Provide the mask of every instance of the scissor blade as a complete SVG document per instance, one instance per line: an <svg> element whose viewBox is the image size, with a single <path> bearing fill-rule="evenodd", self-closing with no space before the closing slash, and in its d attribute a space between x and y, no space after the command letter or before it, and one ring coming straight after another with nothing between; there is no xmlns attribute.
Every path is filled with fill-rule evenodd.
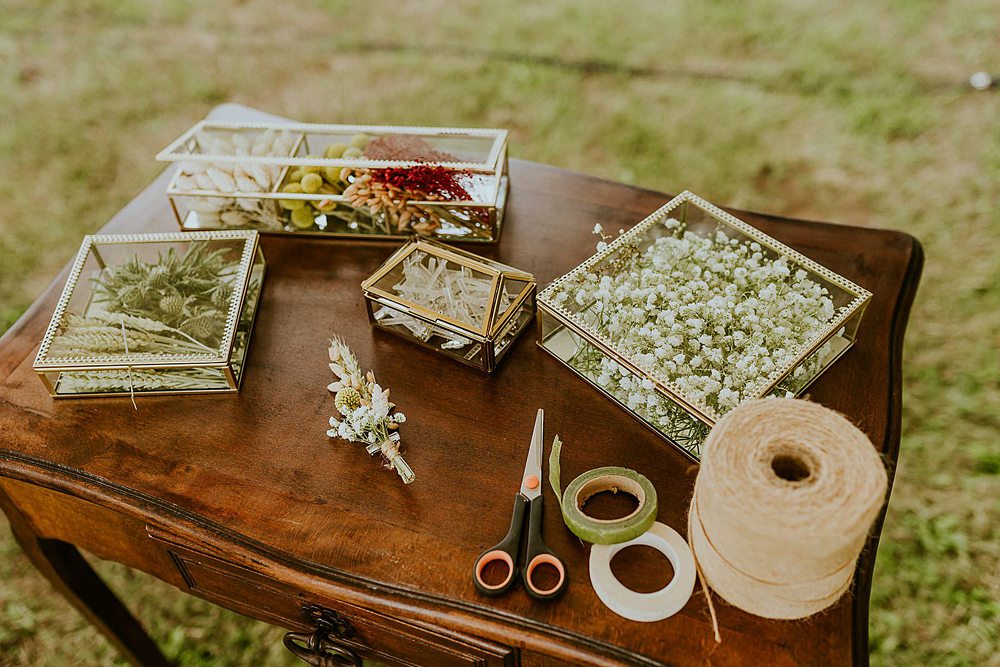
<svg viewBox="0 0 1000 667"><path fill-rule="evenodd" d="M531 499L541 495L542 462L544 446L544 411L540 408L537 413L529 450L522 479L520 491L526 498Z"/></svg>

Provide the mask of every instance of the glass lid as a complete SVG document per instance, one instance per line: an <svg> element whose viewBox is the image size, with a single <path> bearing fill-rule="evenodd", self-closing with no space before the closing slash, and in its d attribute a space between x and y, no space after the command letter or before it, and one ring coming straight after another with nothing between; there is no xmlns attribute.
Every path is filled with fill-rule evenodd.
<svg viewBox="0 0 1000 667"><path fill-rule="evenodd" d="M507 131L500 129L444 128L389 126L308 124L281 122L259 123L232 123L200 121L156 156L160 161L196 161L219 162L228 161L282 165L367 168L392 168L440 166L458 170L492 172L496 169L507 140Z"/></svg>
<svg viewBox="0 0 1000 667"><path fill-rule="evenodd" d="M256 231L219 231L207 232L131 235L87 236L72 267L71 273L36 358L35 367L110 366L225 361L232 346L236 325L249 283L258 240Z"/></svg>

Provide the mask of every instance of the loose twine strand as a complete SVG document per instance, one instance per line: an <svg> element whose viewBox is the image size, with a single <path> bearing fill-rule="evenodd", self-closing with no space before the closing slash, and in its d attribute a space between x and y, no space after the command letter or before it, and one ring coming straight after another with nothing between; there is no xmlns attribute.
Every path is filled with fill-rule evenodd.
<svg viewBox="0 0 1000 667"><path fill-rule="evenodd" d="M742 405L723 416L706 439L688 518L688 536L709 608L716 642L722 641L711 591L742 610L770 619L801 619L833 605L849 589L858 557L885 499L887 477L883 463L868 437L841 415L820 405L802 400L769 398Z"/></svg>
<svg viewBox="0 0 1000 667"><path fill-rule="evenodd" d="M129 382L130 397L134 410L138 410L137 405L135 400L134 383L132 370L132 366L128 365L127 367ZM123 318L120 322L123 338L125 355L129 356L129 350L124 319Z"/></svg>

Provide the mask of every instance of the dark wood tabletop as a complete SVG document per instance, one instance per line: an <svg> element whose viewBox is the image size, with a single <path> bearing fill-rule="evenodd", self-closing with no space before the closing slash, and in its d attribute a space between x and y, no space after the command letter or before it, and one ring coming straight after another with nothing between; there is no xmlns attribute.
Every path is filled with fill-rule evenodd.
<svg viewBox="0 0 1000 667"><path fill-rule="evenodd" d="M473 559L506 532L536 409L545 408L547 439L560 434L564 482L591 468L615 464L632 468L651 479L659 495L659 519L682 533L697 467L538 348L533 329L523 335L495 373L488 376L369 326L360 285L399 244L301 237L263 237L268 270L242 390L232 395L137 397L138 411L124 398L52 400L30 366L66 276L65 270L0 341L0 476L61 492L188 535L221 554L270 566L298 582L362 607L563 659L656 664L841 664L867 662L867 612L877 533L862 556L853 590L831 609L800 623L764 620L717 602L723 643L715 644L705 600L698 588L681 613L656 623L629 622L606 609L588 583L588 548L565 529L547 486L544 539L567 563L570 586L559 602L536 602L520 591L493 600L477 594L469 574ZM810 398L845 414L864 430L893 470L899 454L902 338L923 261L920 245L905 233L804 221L733 210L736 215L874 293L854 346L808 390ZM535 274L541 288L594 251L593 225L598 221L611 233L634 224L668 200L668 195L513 159L509 205L500 244L469 249ZM409 418L401 430L404 453L418 480L409 487L367 455L361 446L326 437L327 421L334 412L326 348L331 335L343 335ZM165 231L177 228L164 193L166 172L101 229L102 233ZM629 582L663 582L638 555L615 566ZM98 555L129 560L96 540ZM226 105L215 113L229 118L246 112Z"/></svg>

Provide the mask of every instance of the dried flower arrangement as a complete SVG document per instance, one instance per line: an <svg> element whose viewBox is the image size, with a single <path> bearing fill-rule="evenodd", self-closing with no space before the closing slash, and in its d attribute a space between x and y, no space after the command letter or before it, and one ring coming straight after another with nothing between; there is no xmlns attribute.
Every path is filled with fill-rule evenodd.
<svg viewBox="0 0 1000 667"><path fill-rule="evenodd" d="M192 242L183 256L171 249L150 263L134 255L121 264L105 266L92 280L93 301L86 315L65 314L48 350L51 357L83 358L99 355L133 354L150 356L218 353L235 281L239 270L239 261L227 259L225 249L210 250L207 241ZM66 393L93 393L201 389L228 386L225 377L215 369L180 368L167 370L116 369L64 372L59 380ZM244 310L233 348L240 352L245 349L253 312ZM260 288L260 279L257 275L248 286L251 300Z"/></svg>
<svg viewBox="0 0 1000 667"><path fill-rule="evenodd" d="M439 128L317 124L286 122L232 123L203 120L192 127L157 155L158 159L181 164L167 191L177 221L185 231L237 228L276 233L310 233L334 236L404 236L415 233L436 238L477 242L496 242L500 233L508 192L506 131L497 129Z"/></svg>
<svg viewBox="0 0 1000 667"><path fill-rule="evenodd" d="M547 288L542 296L544 347L696 459L712 422L742 402L765 395L791 396L801 390L850 345L870 294L686 191L613 243L598 223L593 231L601 236L597 254ZM679 212L681 221L666 213Z"/></svg>
<svg viewBox="0 0 1000 667"><path fill-rule="evenodd" d="M783 257L768 259L757 242L745 243L720 229L710 237L684 230L683 222L671 217L663 224L674 233L659 238L643 250L637 247L621 256L619 269L609 275L587 274L579 284L567 285L553 296L557 303L572 299L580 306L589 305L596 329L607 332L625 353L668 378L686 394L722 414L745 400L744 389L755 385L759 378L791 362L801 347L824 330L836 313L829 291ZM601 357L597 382L626 394L630 408L646 402L653 383L646 379L637 386L612 359ZM594 229L607 241L599 225Z"/></svg>
<svg viewBox="0 0 1000 667"><path fill-rule="evenodd" d="M222 335L225 318L232 294L231 283L239 268L238 261L227 260L225 249L210 250L206 242L196 242L190 246L181 258L172 247L165 254L160 253L156 262L148 263L135 256L120 265L106 267L95 281L95 299L107 310L129 316L151 319L210 349L217 348Z"/></svg>
<svg viewBox="0 0 1000 667"><path fill-rule="evenodd" d="M224 193L236 193L269 192L274 186L282 171L280 167L266 164L222 162L211 163L190 161L181 164L173 184L178 189L189 191L216 191ZM191 206L198 214L202 224L276 231L282 229L284 223L268 203L258 199L210 197L191 199ZM199 133L196 139L203 153L210 154L263 157L289 155L295 146L295 133L269 129L255 134L236 132L227 135L219 133Z"/></svg>
<svg viewBox="0 0 1000 667"><path fill-rule="evenodd" d="M381 454L386 462L386 467L395 469L406 485L414 481L415 475L399 453L400 439L398 432L399 425L405 421L405 415L400 412L392 413L395 404L389 401L389 389L383 389L376 381L372 372L363 373L355 355L348 345L339 337L333 337L329 349L330 368L339 379L328 386L328 391L335 393L335 405L342 418L330 417L327 436L364 444L369 455Z"/></svg>
<svg viewBox="0 0 1000 667"><path fill-rule="evenodd" d="M332 167L300 167L290 171L281 188L282 192L293 193L344 195L343 205L331 199L312 201L293 199L280 200L281 207L289 211L291 224L298 229L311 229L319 216L339 218L347 224L393 234L412 232L428 234L447 223L461 227L483 221L484 212L474 208L447 209L415 203L421 201L459 201L472 199L461 181L468 173L430 164L403 168L359 169ZM423 139L410 135L389 135L372 138L365 134L356 134L349 144L330 144L326 148L322 157L329 158L459 162L457 157L434 149Z"/></svg>

